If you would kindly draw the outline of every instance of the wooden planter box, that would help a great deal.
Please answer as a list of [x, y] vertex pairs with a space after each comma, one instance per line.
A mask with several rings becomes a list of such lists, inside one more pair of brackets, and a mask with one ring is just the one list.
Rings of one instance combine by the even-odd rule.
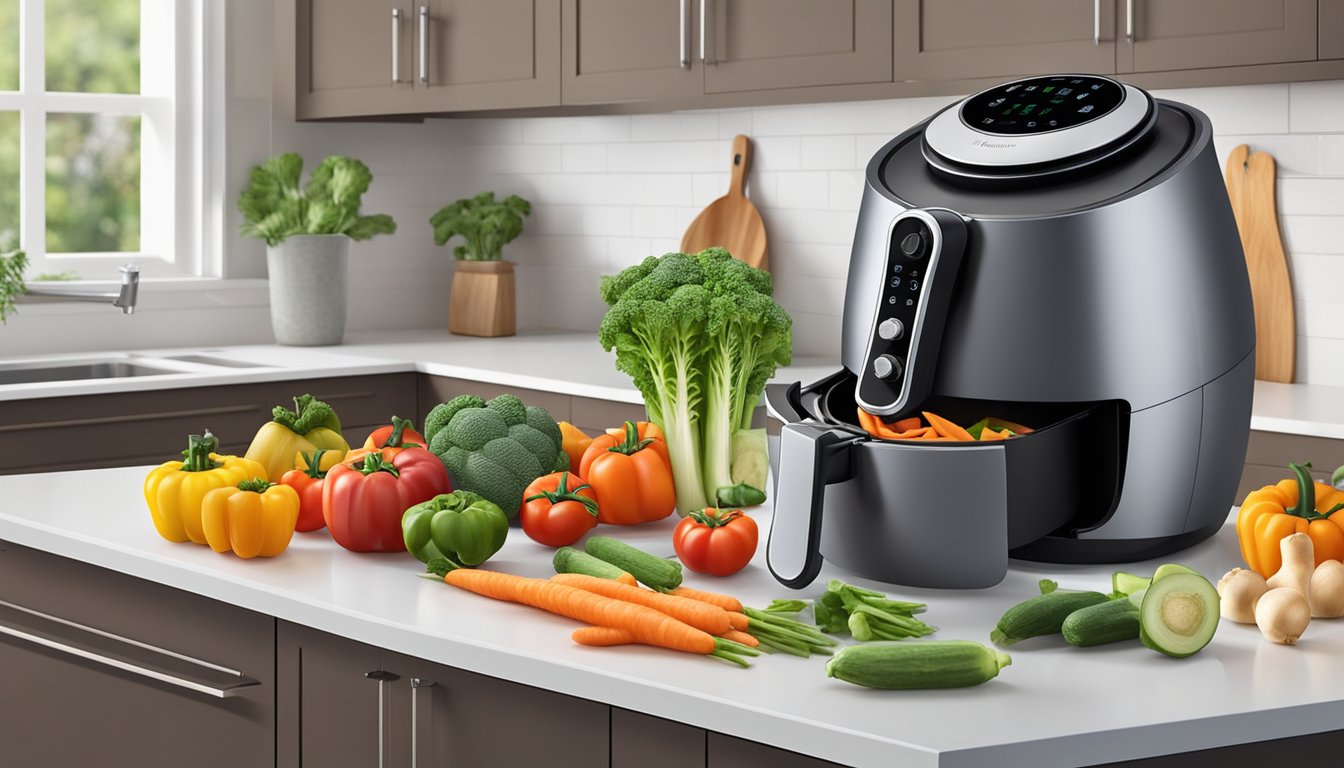
[[512, 336], [516, 331], [514, 263], [509, 261], [475, 261], [459, 260], [455, 264], [449, 303], [449, 331], [454, 334], [487, 337]]

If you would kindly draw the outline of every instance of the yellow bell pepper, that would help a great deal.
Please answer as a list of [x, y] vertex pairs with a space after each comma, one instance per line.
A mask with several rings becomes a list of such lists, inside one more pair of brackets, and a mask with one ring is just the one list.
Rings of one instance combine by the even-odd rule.
[[242, 481], [235, 486], [215, 489], [206, 494], [202, 503], [202, 524], [208, 544], [214, 551], [222, 553], [231, 551], [241, 558], [274, 557], [286, 549], [294, 533], [299, 512], [300, 501], [297, 492], [290, 486], [273, 484], [259, 477]]
[[1344, 559], [1344, 504], [1344, 492], [1325, 484], [1313, 481], [1309, 473], [1311, 464], [1288, 464], [1295, 477], [1251, 492], [1241, 504], [1236, 525], [1242, 555], [1249, 568], [1268, 578], [1278, 571], [1282, 563], [1280, 540], [1294, 533], [1307, 533], [1312, 541], [1316, 566], [1328, 559]]
[[563, 421], [557, 423], [562, 436], [562, 448], [569, 458], [570, 464], [570, 470], [572, 474], [578, 475], [582, 457], [594, 438], [589, 436], [569, 422]]
[[294, 399], [295, 409], [291, 411], [283, 406], [273, 408], [273, 420], [261, 426], [244, 456], [263, 465], [265, 471], [264, 475], [270, 482], [277, 483], [286, 472], [296, 467], [296, 453], [308, 454], [320, 448], [343, 454], [349, 451], [349, 445], [341, 435], [339, 418], [329, 405], [314, 398], [308, 393]]
[[188, 450], [183, 451], [184, 461], [169, 461], [152, 470], [145, 479], [144, 494], [156, 529], [163, 538], [175, 542], [207, 543], [201, 522], [201, 501], [210, 490], [234, 485], [246, 479], [264, 474], [264, 468], [254, 461], [229, 455], [219, 455], [214, 452], [218, 445], [217, 439], [208, 430], [202, 435], [190, 435]]

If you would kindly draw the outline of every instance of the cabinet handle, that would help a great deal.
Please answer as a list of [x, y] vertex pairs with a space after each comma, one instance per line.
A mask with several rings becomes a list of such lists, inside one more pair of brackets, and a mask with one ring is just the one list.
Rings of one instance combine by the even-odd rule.
[[1134, 26], [1134, 0], [1126, 0], [1126, 42], [1132, 45], [1135, 41]]
[[392, 44], [391, 48], [392, 70], [392, 83], [396, 84], [400, 82], [399, 71], [399, 31], [401, 16], [400, 8], [395, 8], [391, 10], [392, 22]]
[[398, 680], [401, 676], [386, 670], [380, 669], [365, 673], [365, 677], [378, 682], [378, 768], [384, 768], [386, 764], [387, 748], [385, 723], [386, 719], [385, 694], [386, 684]]
[[717, 63], [713, 52], [714, 44], [712, 33], [712, 28], [708, 19], [713, 10], [710, 0], [700, 0], [700, 57], [704, 65], [712, 65]]
[[[411, 768], [419, 768], [419, 742], [418, 738], [421, 716], [419, 710], [418, 702], [421, 697], [420, 693], [423, 689], [432, 696], [432, 691], [427, 690], [437, 685], [434, 681], [423, 678], [413, 677], [411, 681]], [[425, 715], [427, 718], [431, 711], [426, 707]], [[426, 761], [427, 766], [433, 761]]]
[[1099, 46], [1101, 33], [1101, 0], [1094, 0], [1094, 11], [1093, 40], [1094, 46]]
[[419, 60], [419, 83], [424, 84], [429, 84], [428, 65], [428, 51], [427, 53], [429, 11], [427, 6], [420, 6], [418, 16]]
[[684, 69], [691, 69], [690, 37], [688, 26], [689, 0], [680, 0], [679, 47], [680, 67]]
[[[236, 696], [244, 688], [259, 685], [259, 681], [234, 670], [62, 618], [4, 601], [0, 603], [0, 634], [24, 640], [65, 654], [178, 687], [220, 698]], [[180, 666], [184, 663], [202, 668], [202, 677], [212, 673], [224, 678], [226, 682], [218, 684], [194, 679], [128, 658], [137, 651], [146, 651], [164, 658], [164, 666]], [[129, 647], [110, 652], [94, 647], [91, 642], [61, 636], [62, 627], [102, 638]]]

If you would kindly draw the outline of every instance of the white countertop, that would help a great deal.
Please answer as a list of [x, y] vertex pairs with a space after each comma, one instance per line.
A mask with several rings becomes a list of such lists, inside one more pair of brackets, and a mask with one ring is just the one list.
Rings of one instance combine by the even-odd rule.
[[[569, 641], [576, 623], [521, 606], [497, 602], [416, 577], [421, 566], [407, 554], [368, 555], [344, 551], [323, 532], [297, 534], [289, 550], [273, 560], [243, 561], [196, 545], [167, 543], [154, 532], [141, 493], [143, 467], [0, 477], [0, 539], [71, 557], [417, 657], [642, 712], [856, 766], [1039, 766], [1101, 763], [1337, 729], [1344, 715], [1344, 621], [1314, 621], [1297, 648], [1271, 645], [1252, 627], [1224, 622], [1209, 647], [1187, 660], [1169, 659], [1134, 642], [1089, 649], [1069, 648], [1056, 638], [1026, 641], [1008, 649], [1014, 661], [998, 678], [974, 689], [907, 692], [872, 691], [825, 678], [825, 657], [762, 656], [747, 671], [675, 652], [641, 647], [584, 648]], [[1108, 590], [1110, 567], [1041, 565], [1014, 561], [1004, 582], [991, 590], [959, 591], [900, 589], [846, 577], [828, 565], [818, 583], [833, 575], [930, 604], [924, 618], [941, 629], [932, 638], [986, 639], [1002, 610], [1037, 592], [1036, 580], [1047, 575], [1067, 587]], [[688, 573], [687, 584], [736, 594], [750, 605], [764, 606], [773, 598], [798, 596], [772, 581], [761, 550], [745, 572], [721, 580]], [[550, 552], [516, 530], [488, 567], [530, 576], [550, 575]], [[1178, 558], [1214, 578], [1241, 561], [1231, 526]], [[672, 519], [631, 529], [599, 527], [659, 555], [670, 555]], [[1124, 569], [1150, 573], [1157, 563], [1138, 563]], [[763, 547], [769, 511], [758, 511]], [[798, 595], [815, 596], [816, 585]]]
[[[480, 338], [453, 335], [442, 329], [407, 330], [349, 333], [342, 345], [323, 347], [293, 347], [276, 345], [119, 351], [112, 354], [178, 369], [177, 373], [109, 379], [48, 383], [0, 385], [0, 401], [71, 395], [109, 393], [381, 373], [415, 372], [619, 402], [642, 403], [642, 398], [627, 375], [615, 369], [614, 354], [602, 350], [593, 333], [570, 331], [528, 331], [512, 337]], [[1344, 439], [1344, 388], [1256, 381], [1251, 429]], [[796, 356], [793, 365], [779, 370], [773, 380], [813, 382], [838, 369], [838, 362], [824, 357]], [[210, 367], [162, 359], [176, 355], [198, 353], [255, 365], [247, 368]], [[2, 363], [79, 361], [107, 355], [86, 354], [0, 359]]]

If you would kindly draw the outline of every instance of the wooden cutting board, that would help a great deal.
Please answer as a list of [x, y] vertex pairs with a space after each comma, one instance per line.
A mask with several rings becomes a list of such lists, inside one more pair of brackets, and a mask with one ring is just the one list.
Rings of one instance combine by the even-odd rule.
[[761, 269], [768, 269], [766, 232], [758, 210], [745, 194], [745, 185], [751, 157], [751, 142], [746, 135], [736, 135], [732, 145], [732, 174], [727, 194], [715, 200], [698, 215], [685, 232], [681, 246], [682, 252], [693, 253], [714, 246], [723, 247], [736, 258]]
[[1255, 378], [1268, 381], [1290, 382], [1294, 380], [1295, 352], [1295, 315], [1289, 272], [1278, 225], [1275, 192], [1275, 161], [1271, 155], [1261, 152], [1251, 153], [1248, 145], [1238, 145], [1229, 154], [1225, 174], [1226, 185], [1238, 227], [1249, 275], [1255, 316], [1256, 340]]

